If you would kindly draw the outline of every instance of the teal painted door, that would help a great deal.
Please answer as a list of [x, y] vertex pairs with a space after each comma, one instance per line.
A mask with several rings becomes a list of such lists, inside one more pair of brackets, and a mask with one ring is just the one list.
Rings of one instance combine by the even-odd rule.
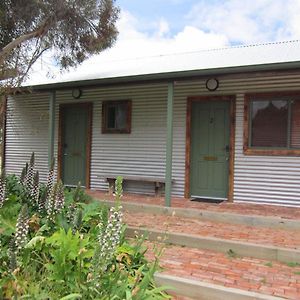
[[86, 186], [86, 167], [87, 161], [86, 161], [88, 137], [88, 132], [89, 116], [88, 109], [83, 106], [66, 106], [63, 111], [62, 118], [63, 116], [62, 147], [62, 179], [65, 185], [70, 186], [76, 186], [80, 182], [82, 186]]
[[228, 192], [228, 185], [230, 129], [229, 123], [230, 103], [223, 101], [216, 101], [204, 102], [201, 101], [192, 103], [191, 126], [191, 169], [190, 188], [191, 196], [216, 199], [221, 198], [226, 199]]

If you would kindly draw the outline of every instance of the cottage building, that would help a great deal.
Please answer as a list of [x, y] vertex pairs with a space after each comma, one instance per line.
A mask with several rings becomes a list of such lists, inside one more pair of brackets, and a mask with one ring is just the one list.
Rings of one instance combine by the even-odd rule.
[[231, 201], [300, 206], [300, 41], [291, 41], [176, 54], [116, 62], [99, 66], [99, 71], [88, 75], [74, 74], [74, 80], [56, 82], [31, 86], [30, 91], [14, 96], [8, 97], [5, 136], [5, 167], [8, 173], [20, 173], [25, 161], [29, 158], [32, 151], [36, 153], [37, 168], [41, 171], [41, 179], [45, 180], [51, 157], [57, 158], [58, 174], [66, 185], [74, 186], [79, 181], [87, 188], [106, 191], [110, 180], [119, 174], [125, 177], [125, 191], [136, 193], [153, 194], [160, 191], [165, 183], [166, 205], [170, 200], [171, 195], [186, 198], [196, 197], [210, 199], [219, 199]]

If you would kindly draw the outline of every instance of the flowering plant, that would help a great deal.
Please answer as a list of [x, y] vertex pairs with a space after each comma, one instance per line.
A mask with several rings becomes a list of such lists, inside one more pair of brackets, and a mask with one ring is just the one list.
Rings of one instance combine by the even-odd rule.
[[158, 267], [157, 260], [153, 263], [148, 262], [144, 255], [146, 250], [141, 240], [126, 240], [124, 233], [124, 225], [122, 221], [122, 208], [121, 204], [122, 190], [122, 178], [117, 178], [115, 191], [116, 199], [115, 205], [109, 209], [100, 203], [89, 198], [79, 186], [75, 189], [65, 189], [61, 181], [56, 182], [54, 164], [50, 169], [46, 185], [40, 184], [38, 173], [35, 169], [34, 162], [34, 154], [30, 161], [23, 170], [21, 176], [1, 176], [0, 183], [0, 299], [101, 299], [132, 299], [140, 300], [169, 298], [161, 289], [155, 287], [153, 276]]

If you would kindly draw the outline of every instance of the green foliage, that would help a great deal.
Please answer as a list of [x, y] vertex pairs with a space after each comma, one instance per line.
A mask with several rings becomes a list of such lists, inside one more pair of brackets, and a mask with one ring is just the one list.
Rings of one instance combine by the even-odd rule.
[[[49, 218], [45, 209], [40, 211], [38, 206], [33, 204], [17, 176], [10, 176], [7, 180], [8, 197], [0, 211], [0, 299], [59, 299], [63, 300], [74, 299], [131, 299], [135, 300], [160, 299], [168, 298], [161, 288], [155, 288], [153, 276], [158, 267], [158, 261], [151, 263], [145, 258], [146, 249], [143, 239], [125, 240], [120, 201], [122, 194], [122, 179], [118, 179], [116, 185], [116, 197], [118, 201], [115, 207], [109, 209], [105, 206], [88, 198], [80, 188], [73, 190], [66, 190], [64, 206]], [[45, 194], [45, 186], [41, 189], [39, 194]]]
[[[94, 255], [94, 250], [89, 243], [89, 238], [80, 236], [79, 232], [73, 234], [70, 228], [66, 233], [64, 229], [55, 232], [51, 237], [45, 239], [46, 248], [46, 252], [51, 258], [49, 262], [45, 266], [49, 272], [48, 279], [54, 281], [67, 283], [70, 286], [76, 287], [76, 283], [81, 281], [88, 274], [90, 266], [89, 259]], [[80, 272], [76, 271], [80, 269]]]
[[237, 258], [238, 256], [236, 252], [234, 250], [230, 249], [227, 251], [227, 254], [230, 259], [231, 258]]
[[294, 272], [295, 275], [300, 275], [300, 272]]
[[[12, 81], [13, 85], [19, 85], [30, 68], [45, 51], [52, 49], [54, 58], [59, 66], [63, 69], [79, 64], [92, 55], [112, 46], [116, 39], [118, 33], [115, 25], [119, 12], [114, 0], [74, 0], [70, 1], [60, 0], [48, 0], [38, 1], [34, 0], [18, 1], [0, 1], [0, 78], [12, 77]], [[9, 76], [5, 74], [14, 74]], [[15, 74], [15, 82], [13, 79]]]
[[266, 265], [264, 266], [273, 267], [273, 263], [272, 262], [268, 262], [264, 264]]
[[299, 267], [300, 265], [298, 262], [287, 262], [286, 265], [293, 268], [295, 267]]
[[22, 191], [23, 191], [23, 187], [20, 182], [19, 177], [18, 177], [15, 175], [8, 175], [6, 178], [6, 185], [7, 193], [10, 194], [17, 196], [21, 195]]

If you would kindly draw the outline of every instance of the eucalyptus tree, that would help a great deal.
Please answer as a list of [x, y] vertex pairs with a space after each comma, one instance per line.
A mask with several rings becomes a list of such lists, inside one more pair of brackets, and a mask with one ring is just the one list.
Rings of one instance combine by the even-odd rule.
[[116, 20], [118, 19], [119, 9], [116, 5], [114, 0], [1, 0], [0, 5], [0, 81], [2, 78], [2, 89], [5, 81], [6, 87], [15, 87], [19, 86], [27, 75], [32, 66], [46, 51], [50, 51], [51, 56], [55, 62], [61, 69], [65, 69], [75, 66], [79, 64], [92, 55], [112, 46], [116, 40], [117, 36]]

